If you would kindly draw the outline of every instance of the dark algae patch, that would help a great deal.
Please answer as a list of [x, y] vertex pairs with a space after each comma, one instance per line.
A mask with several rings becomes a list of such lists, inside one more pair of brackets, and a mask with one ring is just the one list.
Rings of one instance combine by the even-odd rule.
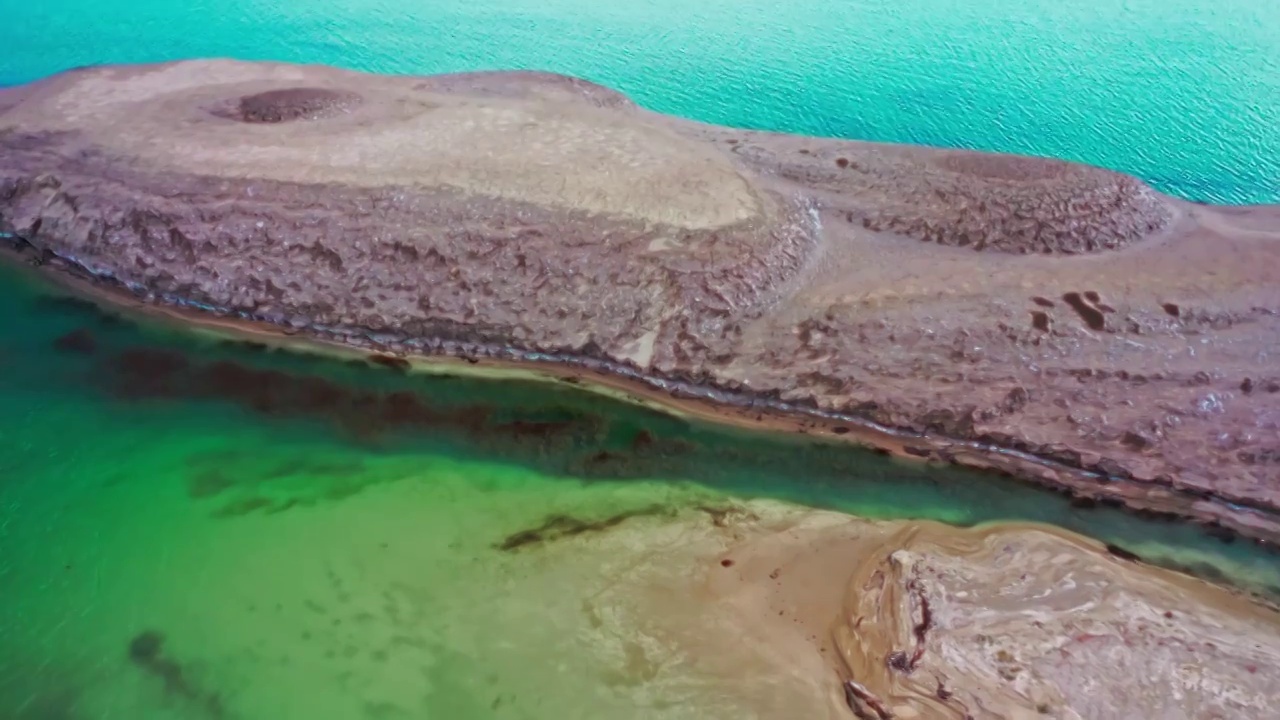
[[97, 341], [89, 330], [81, 328], [59, 336], [54, 342], [54, 348], [59, 352], [72, 354], [89, 355], [93, 354], [97, 348]]
[[512, 551], [535, 545], [553, 542], [562, 538], [572, 537], [588, 533], [602, 532], [619, 525], [632, 518], [668, 514], [673, 512], [672, 508], [657, 506], [651, 506], [643, 508], [625, 511], [599, 520], [586, 520], [565, 515], [554, 515], [549, 517], [538, 527], [514, 533], [496, 545], [499, 550]]
[[184, 666], [169, 656], [165, 649], [165, 636], [157, 631], [149, 630], [138, 633], [130, 642], [127, 649], [128, 660], [146, 674], [160, 681], [166, 697], [187, 703], [202, 712], [203, 716], [216, 719], [226, 717], [221, 700], [217, 694], [205, 692], [197, 688]]
[[1120, 559], [1131, 562], [1140, 562], [1141, 558], [1139, 555], [1109, 542], [1106, 546], [1107, 552]]

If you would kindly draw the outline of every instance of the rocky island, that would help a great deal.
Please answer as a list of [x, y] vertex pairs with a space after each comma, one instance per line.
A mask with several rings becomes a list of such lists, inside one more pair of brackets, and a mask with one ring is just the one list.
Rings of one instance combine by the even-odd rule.
[[[1223, 536], [1280, 542], [1280, 207], [1212, 207], [1165, 197], [1130, 176], [1057, 160], [782, 135], [704, 125], [643, 110], [618, 93], [581, 80], [531, 72], [414, 77], [371, 76], [333, 68], [219, 61], [80, 69], [0, 93], [0, 227], [19, 253], [112, 299], [133, 296], [209, 321], [405, 356], [527, 365], [616, 384], [736, 422], [840, 436], [893, 453], [1002, 472], [1092, 501], [1192, 520]], [[730, 608], [714, 629], [754, 627], [776, 685], [736, 691], [758, 709], [794, 694], [793, 717], [1189, 717], [1263, 716], [1275, 695], [1280, 626], [1273, 612], [1202, 584], [1039, 530], [969, 530], [943, 544], [927, 524], [892, 527], [756, 507], [712, 524], [682, 551], [691, 567], [727, 562], [744, 582], [698, 590]], [[794, 625], [758, 625], [766, 589], [780, 574], [810, 578], [786, 606], [825, 628], [812, 640]], [[653, 600], [646, 617], [682, 618], [652, 588], [698, 585], [700, 576], [668, 555], [662, 572], [624, 601]], [[697, 646], [727, 651], [727, 636], [707, 630]], [[557, 546], [587, 552], [585, 536]]]

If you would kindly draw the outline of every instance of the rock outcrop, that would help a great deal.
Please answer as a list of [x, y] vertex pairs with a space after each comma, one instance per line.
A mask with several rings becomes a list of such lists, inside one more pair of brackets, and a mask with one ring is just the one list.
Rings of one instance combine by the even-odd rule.
[[896, 437], [936, 460], [994, 468], [1089, 497], [1189, 517], [1268, 541], [1280, 540], [1280, 218], [1277, 209], [1202, 207], [1161, 196], [1129, 176], [1060, 161], [779, 135], [706, 126], [644, 111], [610, 90], [579, 80], [537, 73], [488, 73], [434, 77], [375, 77], [324, 67], [194, 60], [170, 65], [82, 69], [0, 93], [0, 229], [54, 260], [164, 302], [305, 331], [324, 339], [406, 353], [457, 354], [574, 363], [763, 410], [808, 415]]

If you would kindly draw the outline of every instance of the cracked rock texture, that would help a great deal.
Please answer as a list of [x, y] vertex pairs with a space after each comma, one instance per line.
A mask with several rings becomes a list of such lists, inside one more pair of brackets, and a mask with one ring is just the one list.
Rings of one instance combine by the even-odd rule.
[[415, 352], [509, 350], [570, 356], [653, 378], [715, 388], [738, 400], [764, 399], [920, 434], [918, 455], [1003, 470], [1083, 495], [1194, 518], [1258, 538], [1280, 540], [1280, 207], [1203, 207], [1161, 196], [1131, 177], [1062, 161], [758, 133], [702, 125], [644, 111], [616, 93], [584, 81], [538, 73], [486, 73], [419, 78], [367, 76], [334, 68], [191, 60], [167, 65], [81, 69], [0, 93], [0, 228], [44, 252], [159, 301], [193, 304], [360, 345]]
[[877, 701], [897, 717], [962, 718], [1203, 718], [1262, 717], [1271, 712], [1278, 688], [1274, 674], [1266, 671], [1278, 651], [1274, 612], [1206, 593], [1206, 587], [1170, 572], [1147, 570], [1125, 559], [1101, 554], [1091, 542], [1033, 527], [1004, 526], [960, 532], [928, 523], [899, 529], [851, 575], [834, 639], [846, 671], [872, 694], [850, 704], [874, 715]]

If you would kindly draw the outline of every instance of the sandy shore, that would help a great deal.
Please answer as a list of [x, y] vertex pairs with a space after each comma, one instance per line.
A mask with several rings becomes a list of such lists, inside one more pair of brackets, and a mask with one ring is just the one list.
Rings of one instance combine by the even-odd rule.
[[603, 530], [517, 551], [551, 564], [592, 563], [595, 557], [617, 557], [627, 569], [622, 579], [611, 576], [585, 595], [584, 611], [598, 629], [603, 664], [645, 677], [646, 688], [690, 699], [670, 717], [851, 718], [1061, 718], [1142, 717], [1195, 718], [1266, 715], [1276, 692], [1274, 676], [1264, 671], [1280, 652], [1280, 615], [1228, 592], [1172, 572], [1147, 568], [1108, 554], [1096, 542], [1041, 526], [1010, 524], [962, 530], [933, 523], [868, 521], [762, 501], [706, 513], [690, 511], [673, 518], [635, 518]]
[[[751, 537], [724, 551], [734, 564], [711, 588], [734, 599], [731, 606], [755, 614], [756, 634], [805, 635], [816, 655], [834, 663], [844, 683], [843, 693], [828, 692], [828, 705], [851, 707], [858, 717], [1209, 717], [1266, 712], [1274, 694], [1258, 662], [1275, 651], [1276, 614], [1173, 573], [1141, 570], [1124, 560], [1100, 554], [1096, 543], [1034, 526], [1003, 525], [963, 531], [927, 523], [871, 525], [818, 513], [792, 520], [784, 533]], [[1230, 627], [1240, 633], [1235, 639], [1208, 639]], [[1257, 711], [1232, 704], [1246, 696]], [[1253, 686], [1237, 695], [1238, 682]], [[1131, 681], [1137, 671], [1144, 682]]]

